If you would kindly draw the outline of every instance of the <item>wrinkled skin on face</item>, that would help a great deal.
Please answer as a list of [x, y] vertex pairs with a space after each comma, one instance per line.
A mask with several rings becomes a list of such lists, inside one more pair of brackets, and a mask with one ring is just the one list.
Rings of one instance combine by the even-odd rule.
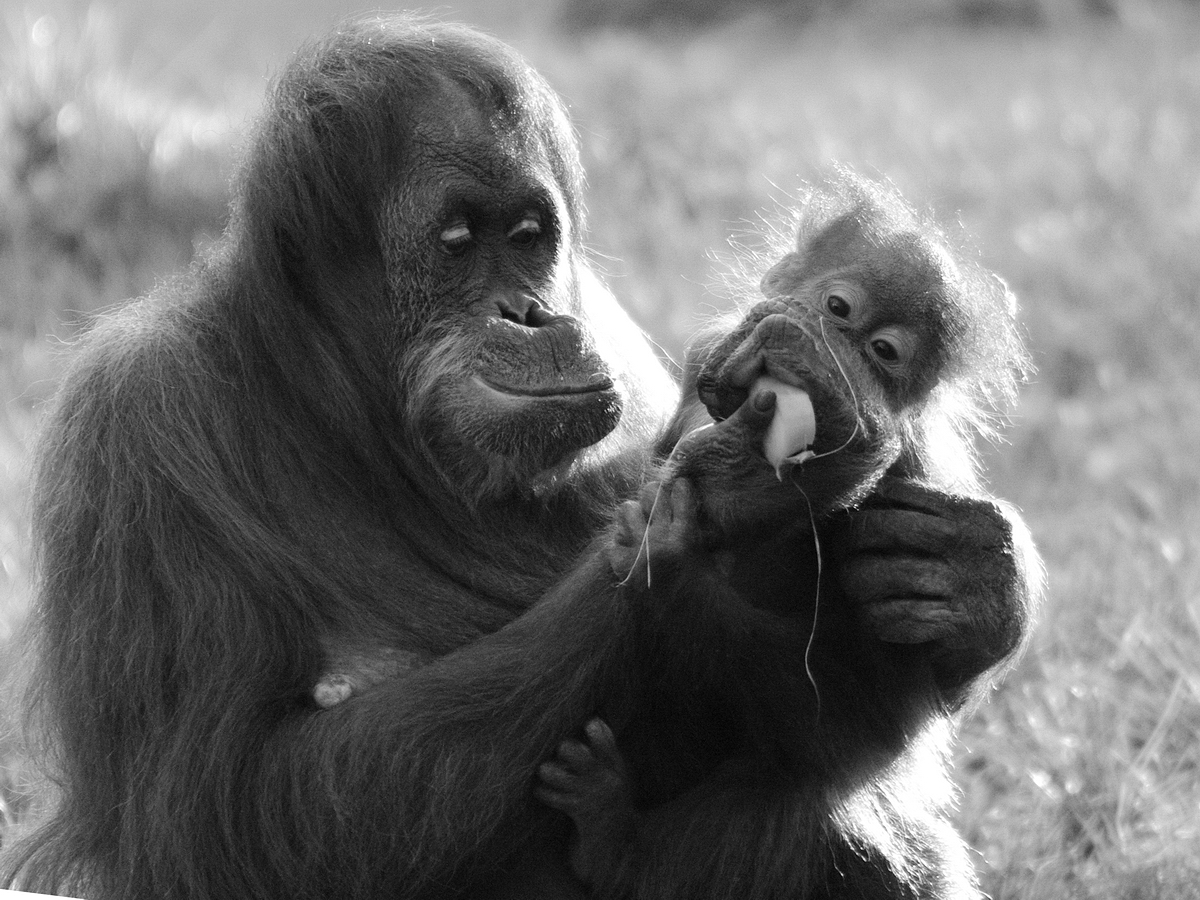
[[443, 85], [414, 136], [408, 172], [403, 173], [383, 212], [389, 243], [386, 278], [395, 304], [417, 311], [397, 318], [408, 330], [395, 341], [403, 349], [394, 361], [404, 392], [412, 438], [446, 483], [475, 494], [501, 494], [526, 485], [540, 474], [561, 468], [613, 430], [622, 414], [622, 389], [581, 317], [581, 286], [577, 263], [580, 247], [564, 185], [557, 183], [548, 150], [535, 135], [522, 132], [453, 85]]
[[[899, 455], [903, 408], [896, 410], [885, 383], [844, 335], [805, 308], [796, 309], [778, 301], [761, 303], [730, 336], [713, 348], [699, 364], [699, 396], [718, 425], [682, 439], [672, 460], [673, 475], [696, 480], [705, 513], [719, 534], [727, 536], [811, 511], [816, 517], [849, 506], [862, 498]], [[764, 374], [805, 390], [811, 401], [817, 425], [810, 458], [800, 464], [787, 464], [779, 474], [763, 455], [763, 440], [773, 412], [774, 396], [764, 389], [751, 397], [752, 384]]]

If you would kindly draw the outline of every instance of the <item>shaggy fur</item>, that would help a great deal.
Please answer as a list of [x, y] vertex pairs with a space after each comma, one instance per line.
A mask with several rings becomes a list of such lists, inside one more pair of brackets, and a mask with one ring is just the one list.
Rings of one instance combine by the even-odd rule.
[[[530, 797], [535, 765], [595, 707], [596, 682], [620, 657], [605, 610], [520, 614], [559, 580], [610, 512], [641, 481], [643, 457], [678, 393], [632, 324], [583, 269], [577, 151], [559, 101], [513, 51], [469, 31], [400, 19], [355, 24], [298, 57], [283, 75], [242, 167], [230, 229], [218, 251], [177, 283], [119, 312], [85, 338], [48, 419], [37, 456], [35, 528], [42, 577], [32, 627], [38, 643], [34, 704], [61, 796], [45, 821], [7, 852], [0, 884], [91, 899], [456, 897], [542, 865], [516, 859], [531, 847], [556, 847], [550, 814]], [[577, 413], [527, 414], [523, 431], [503, 434], [507, 459], [435, 435], [409, 413], [436, 382], [442, 422], [508, 420], [463, 400], [482, 345], [512, 362], [504, 377], [558, 365], [555, 376], [606, 370], [617, 386]], [[310, 695], [331, 647], [370, 641], [436, 660], [328, 712], [315, 708]], [[497, 217], [540, 209], [543, 242], [452, 257], [437, 242], [444, 206], [480, 211], [480, 247]], [[558, 318], [548, 328], [525, 328], [479, 312], [499, 289], [534, 297]], [[476, 159], [435, 129], [457, 110]], [[546, 893], [571, 897], [577, 890], [558, 863], [561, 883]], [[578, 360], [551, 358], [565, 342]]]
[[[984, 421], [998, 398], [1012, 397], [1025, 360], [1013, 317], [1016, 308], [1001, 283], [951, 249], [892, 189], [841, 172], [812, 192], [793, 244], [761, 281], [768, 298], [690, 351], [683, 400], [670, 433], [679, 437], [657, 483], [625, 507], [610, 557], [621, 582], [615, 603], [651, 610], [637, 635], [640, 689], [635, 696], [604, 698], [616, 734], [593, 722], [585, 742], [568, 741], [542, 771], [542, 797], [574, 818], [578, 836], [574, 856], [579, 872], [603, 898], [918, 898], [964, 900], [978, 896], [966, 848], [945, 817], [952, 790], [945, 758], [958, 717], [1017, 656], [1038, 599], [1036, 557], [1016, 518], [984, 497], [973, 473], [968, 423]], [[971, 546], [978, 571], [956, 583], [944, 572], [905, 594], [866, 597], [843, 589], [834, 573], [845, 547], [830, 523], [874, 492], [909, 505], [915, 527], [957, 507], [957, 521], [945, 537]], [[749, 396], [762, 373], [786, 379], [810, 394], [817, 425], [812, 458], [776, 473], [760, 450], [773, 411], [767, 395]], [[873, 343], [884, 340], [903, 351], [903, 365], [873, 355]], [[692, 432], [706, 407], [718, 423]], [[1018, 589], [981, 592], [992, 583]]]
[[[642, 606], [614, 601], [606, 558], [588, 547], [644, 480], [648, 455], [678, 395], [633, 325], [585, 268], [577, 153], [561, 103], [513, 51], [467, 30], [388, 18], [351, 26], [297, 57], [281, 77], [240, 172], [230, 227], [220, 247], [183, 278], [104, 321], [84, 340], [46, 424], [37, 458], [34, 525], [40, 564], [31, 705], [59, 796], [44, 818], [4, 853], [0, 885], [97, 899], [583, 897], [565, 864], [569, 820], [533, 800], [536, 767], [608, 698], [636, 696]], [[872, 547], [894, 547], [921, 578], [929, 564], [967, 570], [975, 544], [911, 541], [906, 514], [884, 497], [861, 517], [842, 578], [858, 596], [894, 581], [874, 565]], [[313, 703], [313, 690], [335, 654], [381, 645], [406, 662], [399, 673], [326, 710]], [[994, 582], [974, 578], [961, 595], [996, 609], [1014, 582], [1008, 570]], [[787, 844], [788, 823], [775, 821], [777, 845], [746, 834], [767, 856]], [[937, 511], [958, 522], [955, 504], [934, 500]]]

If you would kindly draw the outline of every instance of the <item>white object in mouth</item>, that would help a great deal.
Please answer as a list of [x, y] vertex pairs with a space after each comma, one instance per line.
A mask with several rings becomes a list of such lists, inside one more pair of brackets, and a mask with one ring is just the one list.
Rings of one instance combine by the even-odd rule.
[[764, 455], [775, 470], [778, 478], [782, 479], [782, 469], [785, 464], [800, 464], [815, 454], [809, 449], [815, 440], [816, 428], [815, 414], [808, 392], [768, 375], [758, 377], [751, 388], [751, 396], [762, 390], [770, 390], [775, 394], [776, 402], [773, 417], [765, 436], [763, 446]]

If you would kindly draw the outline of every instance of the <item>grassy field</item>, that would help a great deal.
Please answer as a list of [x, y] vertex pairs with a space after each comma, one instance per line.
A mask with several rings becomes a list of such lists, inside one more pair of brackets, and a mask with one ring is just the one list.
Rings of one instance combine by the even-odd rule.
[[[913, 199], [964, 225], [985, 260], [1017, 290], [1037, 367], [1003, 445], [986, 450], [993, 488], [1025, 510], [1048, 565], [1051, 596], [1026, 659], [966, 730], [957, 762], [962, 789], [959, 823], [977, 849], [985, 888], [996, 898], [1200, 898], [1200, 668], [1200, 11], [1193, 5], [1115, 3], [1116, 16], [1093, 18], [1066, 1], [1040, 4], [1048, 20], [1039, 26], [966, 26], [947, 2], [860, 3], [809, 23], [758, 16], [695, 32], [565, 35], [534, 19], [553, 5], [510, 2], [460, 8], [461, 16], [497, 30], [524, 51], [570, 101], [584, 149], [593, 247], [616, 289], [663, 348], [676, 355], [696, 321], [721, 301], [706, 289], [715, 268], [711, 256], [821, 165], [834, 160], [886, 175]], [[23, 617], [30, 574], [24, 510], [27, 441], [60, 365], [59, 346], [93, 310], [150, 288], [220, 229], [238, 128], [257, 104], [265, 74], [295, 41], [347, 10], [309, 0], [284, 6], [220, 3], [203, 23], [144, 10], [105, 17], [83, 3], [55, 6], [52, 24], [35, 3], [7, 15], [7, 44], [0, 35], [0, 501], [0, 642]], [[24, 770], [16, 744], [0, 742], [0, 818], [20, 811]], [[183, 54], [164, 51], [186, 34]]]

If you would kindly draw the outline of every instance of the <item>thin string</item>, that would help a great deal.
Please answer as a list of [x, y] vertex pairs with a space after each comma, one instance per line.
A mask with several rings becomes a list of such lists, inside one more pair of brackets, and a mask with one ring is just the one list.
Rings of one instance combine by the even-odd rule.
[[[817, 632], [820, 607], [820, 589], [823, 566], [823, 557], [812, 504], [805, 492], [793, 481], [793, 485], [806, 501], [816, 556], [817, 574], [813, 608], [813, 618], [804, 654], [804, 666], [807, 678], [813, 689], [817, 707], [816, 718], [819, 722], [822, 703], [820, 691], [811, 664], [811, 655]], [[825, 321], [823, 317], [820, 322], [822, 340], [849, 391], [856, 417], [854, 429], [841, 446], [819, 454], [814, 454], [806, 458], [805, 462], [842, 452], [849, 446], [858, 434], [862, 424], [857, 396], [852, 383], [841, 362], [829, 343], [825, 328]], [[646, 556], [647, 589], [651, 584], [651, 568], [648, 535], [663, 487], [660, 481], [647, 520], [646, 528], [633, 566], [621, 584], [627, 584], [643, 552]], [[679, 439], [668, 456], [666, 464], [670, 463], [684, 440], [701, 431], [714, 426], [712, 422], [693, 429]]]
[[798, 488], [807, 503], [817, 562], [817, 576], [814, 597], [813, 616], [811, 628], [804, 654], [804, 665], [807, 678], [813, 689], [816, 700], [816, 720], [819, 721], [821, 709], [821, 695], [810, 662], [810, 657], [817, 631], [818, 619], [820, 604], [820, 589], [822, 569], [822, 552], [811, 503], [805, 493]]
[[[648, 538], [651, 524], [663, 489], [664, 482], [660, 480], [647, 518], [646, 525], [637, 554], [629, 572], [618, 584], [624, 587], [629, 581], [644, 551], [646, 562], [646, 586], [648, 590], [651, 585], [651, 565], [650, 550]], [[668, 466], [674, 459], [677, 452], [685, 440], [701, 431], [713, 427], [715, 423], [711, 422], [697, 426], [679, 438], [664, 463], [664, 467]]]
[[855, 414], [855, 425], [853, 430], [846, 440], [839, 447], [820, 453], [812, 453], [796, 463], [798, 465], [838, 453], [846, 449], [859, 433], [862, 423], [862, 419], [856, 394], [851, 380], [845, 371], [840, 360], [830, 345], [825, 330], [825, 319], [821, 318], [821, 336], [827, 350], [837, 366], [838, 370], [850, 393]]
[[[812, 624], [804, 655], [804, 664], [807, 677], [814, 691], [817, 705], [817, 721], [821, 711], [821, 695], [810, 662], [817, 631], [820, 603], [820, 590], [823, 562], [821, 546], [814, 513], [810, 499], [800, 486], [792, 479], [792, 484], [804, 498], [807, 506], [816, 556], [817, 572]], [[838, 447], [820, 454], [809, 456], [804, 462], [839, 453], [846, 449], [858, 434], [862, 424], [862, 418], [856, 393], [852, 381], [848, 376], [840, 360], [829, 343], [825, 328], [825, 319], [821, 318], [820, 323], [822, 340], [846, 385], [851, 397], [855, 415], [855, 426], [849, 437]]]

